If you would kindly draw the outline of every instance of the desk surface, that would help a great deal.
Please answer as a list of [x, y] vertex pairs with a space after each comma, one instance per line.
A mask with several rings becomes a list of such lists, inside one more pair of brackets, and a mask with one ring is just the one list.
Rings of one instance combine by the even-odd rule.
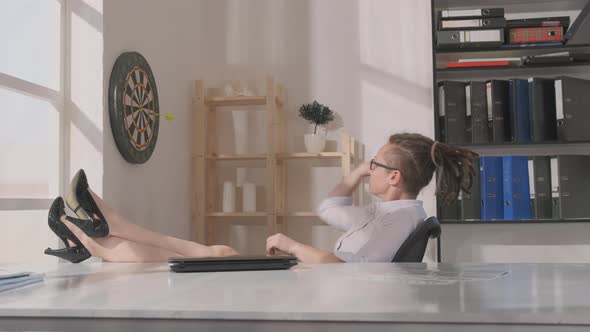
[[167, 264], [139, 264], [83, 263], [79, 264], [60, 264], [57, 270], [47, 273], [44, 282], [0, 293], [0, 317], [56, 317], [256, 320], [451, 323], [561, 324], [590, 325], [590, 264], [488, 264], [484, 265], [414, 264], [337, 264], [298, 266], [292, 270], [276, 271], [179, 274], [168, 272]]

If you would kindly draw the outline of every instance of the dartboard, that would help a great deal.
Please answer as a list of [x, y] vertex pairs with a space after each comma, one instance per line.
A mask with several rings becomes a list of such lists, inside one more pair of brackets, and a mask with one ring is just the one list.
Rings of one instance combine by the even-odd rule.
[[121, 154], [128, 162], [137, 164], [144, 163], [149, 159], [155, 148], [158, 135], [159, 123], [159, 110], [157, 90], [154, 76], [145, 58], [137, 52], [127, 52], [120, 55], [114, 64], [109, 83], [109, 116], [114, 139]]

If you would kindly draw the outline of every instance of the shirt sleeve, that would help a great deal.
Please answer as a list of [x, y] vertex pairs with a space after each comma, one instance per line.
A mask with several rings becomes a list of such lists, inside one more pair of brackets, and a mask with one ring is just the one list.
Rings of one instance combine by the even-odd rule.
[[375, 230], [371, 235], [370, 239], [356, 252], [335, 252], [336, 256], [346, 262], [391, 262], [393, 258], [401, 246], [417, 226], [414, 222], [408, 222], [408, 217], [404, 215], [406, 213], [401, 211], [387, 217], [392, 222], [386, 222], [382, 224], [383, 226]]
[[347, 231], [354, 225], [364, 220], [363, 217], [365, 208], [352, 206], [352, 197], [328, 197], [318, 206], [317, 213], [320, 219], [326, 223], [343, 231]]

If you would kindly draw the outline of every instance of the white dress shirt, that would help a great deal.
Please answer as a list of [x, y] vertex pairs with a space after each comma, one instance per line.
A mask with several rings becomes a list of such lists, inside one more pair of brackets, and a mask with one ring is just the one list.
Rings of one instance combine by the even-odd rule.
[[415, 229], [419, 223], [423, 222], [427, 217], [421, 201], [417, 200], [400, 200], [376, 202], [363, 207], [352, 206], [352, 197], [329, 197], [322, 202], [318, 209], [318, 214], [321, 219], [328, 224], [346, 232], [336, 242], [334, 252], [337, 257], [346, 262], [391, 262], [401, 245]]

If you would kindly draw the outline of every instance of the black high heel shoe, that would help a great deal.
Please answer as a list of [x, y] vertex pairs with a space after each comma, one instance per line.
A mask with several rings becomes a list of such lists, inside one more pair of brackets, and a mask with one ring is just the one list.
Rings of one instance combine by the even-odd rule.
[[[61, 216], [65, 215], [65, 208], [63, 199], [61, 197], [57, 197], [54, 201], [49, 211], [48, 218], [48, 224], [50, 228], [65, 244], [66, 248], [56, 249], [47, 248], [44, 252], [45, 254], [55, 256], [69, 261], [73, 263], [79, 263], [91, 257], [91, 253], [87, 249], [81, 242], [60, 219]], [[72, 241], [75, 245], [74, 247], [70, 246], [68, 240]]]
[[[74, 224], [90, 237], [98, 238], [99, 237], [106, 237], [109, 233], [109, 229], [107, 221], [95, 202], [90, 193], [86, 176], [83, 170], [81, 168], [72, 180], [70, 191], [65, 202], [68, 206], [79, 218], [66, 217], [66, 219]], [[98, 219], [93, 218], [94, 215], [98, 216]]]

